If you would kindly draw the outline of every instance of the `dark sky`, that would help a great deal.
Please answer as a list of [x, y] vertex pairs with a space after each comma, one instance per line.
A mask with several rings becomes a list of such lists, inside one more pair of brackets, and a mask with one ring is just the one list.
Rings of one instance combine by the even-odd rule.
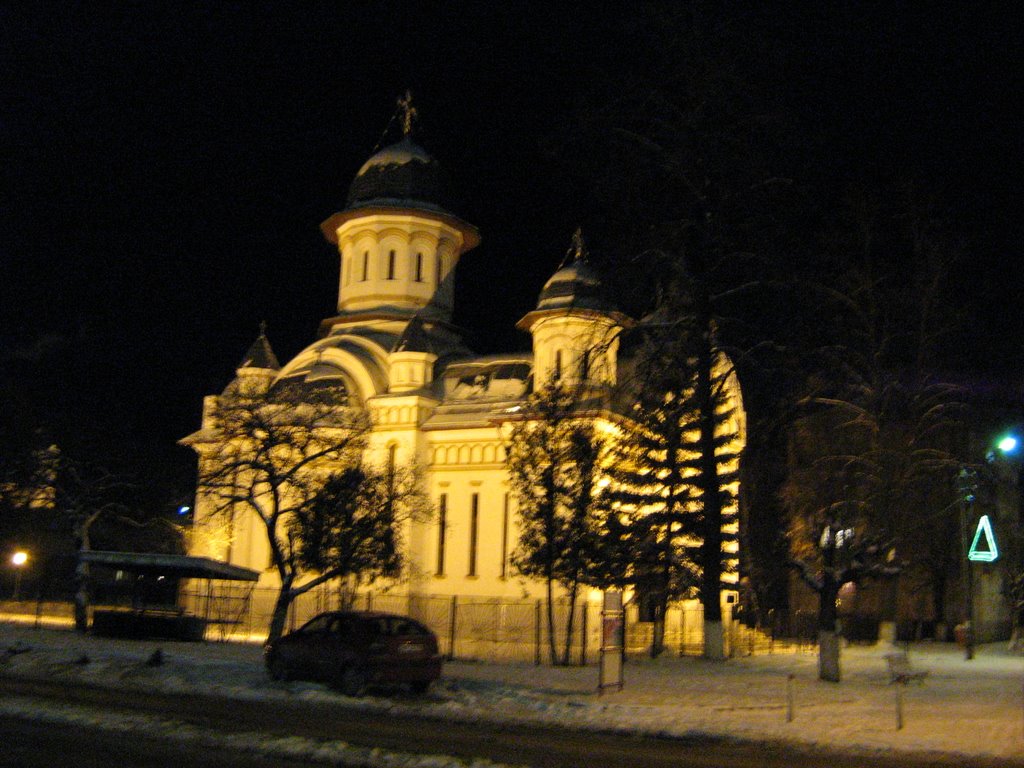
[[[317, 225], [342, 205], [349, 181], [381, 139], [399, 93], [410, 88], [420, 113], [420, 140], [455, 178], [463, 217], [480, 227], [484, 244], [462, 259], [457, 286], [457, 320], [473, 330], [470, 344], [482, 353], [526, 343], [511, 330], [561, 260], [575, 226], [592, 215], [549, 152], [549, 140], [584, 96], [649, 54], [631, 34], [636, 6], [581, 3], [66, 3], [4, 7], [0, 14], [0, 362], [26, 372], [39, 362], [92, 404], [81, 411], [83, 431], [115, 422], [134, 434], [169, 443], [197, 427], [202, 395], [221, 390], [263, 319], [282, 362], [312, 341], [318, 322], [335, 311], [338, 260]], [[823, 142], [838, 174], [880, 174], [897, 165], [961, 195], [980, 246], [963, 286], [973, 296], [979, 330], [1003, 334], [1002, 355], [1020, 348], [1020, 124], [1011, 114], [1022, 93], [1020, 31], [1012, 6], [949, 5], [941, 14], [861, 10], [852, 4], [790, 2], [751, 19], [751, 34], [778, 34], [764, 70], [775, 74], [785, 110]], [[643, 14], [658, 18], [657, 3]]]

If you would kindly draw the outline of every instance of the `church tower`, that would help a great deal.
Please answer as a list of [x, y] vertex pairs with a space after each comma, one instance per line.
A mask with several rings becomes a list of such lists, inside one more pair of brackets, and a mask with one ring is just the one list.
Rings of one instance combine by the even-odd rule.
[[632, 320], [620, 312], [604, 297], [601, 282], [596, 271], [589, 262], [581, 231], [577, 229], [563, 265], [547, 282], [541, 292], [536, 309], [526, 315], [517, 325], [519, 329], [529, 331], [533, 337], [534, 367], [534, 391], [559, 382], [565, 387], [590, 389], [611, 387], [617, 382], [617, 358], [620, 332], [632, 324]]
[[416, 113], [408, 94], [398, 102], [403, 134], [401, 139], [375, 153], [365, 162], [350, 185], [345, 208], [320, 224], [326, 239], [337, 246], [341, 261], [337, 309], [341, 320], [367, 315], [408, 319], [419, 312], [443, 323], [451, 319], [454, 271], [460, 256], [480, 243], [478, 230], [449, 211], [449, 193], [441, 166], [412, 139]]

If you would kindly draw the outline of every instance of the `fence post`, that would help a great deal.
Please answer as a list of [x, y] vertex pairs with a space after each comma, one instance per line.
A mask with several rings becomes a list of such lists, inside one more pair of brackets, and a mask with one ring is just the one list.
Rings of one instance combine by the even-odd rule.
[[448, 661], [454, 660], [455, 654], [455, 649], [457, 617], [457, 596], [452, 594], [450, 610], [449, 635], [449, 646]]
[[537, 599], [535, 606], [535, 665], [540, 666], [541, 662], [541, 626], [542, 604], [541, 599]]

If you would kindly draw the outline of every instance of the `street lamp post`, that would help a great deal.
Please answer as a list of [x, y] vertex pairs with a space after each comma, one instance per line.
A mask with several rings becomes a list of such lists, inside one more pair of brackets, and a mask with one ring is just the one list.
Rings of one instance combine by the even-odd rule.
[[14, 602], [19, 600], [20, 583], [22, 571], [28, 560], [28, 554], [24, 551], [19, 550], [13, 553], [11, 558], [11, 562], [15, 570], [15, 576], [13, 598]]
[[964, 595], [963, 627], [964, 631], [965, 660], [971, 660], [974, 656], [973, 609], [973, 570], [968, 551], [970, 545], [968, 537], [968, 519], [971, 507], [975, 499], [977, 484], [977, 479], [975, 471], [966, 467], [961, 469], [958, 478], [958, 488], [961, 499], [961, 513], [960, 517], [961, 539], [961, 545], [960, 549]]

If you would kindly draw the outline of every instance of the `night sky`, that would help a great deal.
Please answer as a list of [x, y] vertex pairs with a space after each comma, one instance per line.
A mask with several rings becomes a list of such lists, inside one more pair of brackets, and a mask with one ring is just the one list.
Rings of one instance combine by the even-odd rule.
[[[651, 54], [632, 33], [636, 8], [657, 19], [659, 6], [550, 3], [358, 3], [290, 4], [206, 3], [60, 3], [0, 9], [0, 363], [28, 381], [43, 368], [64, 393], [77, 392], [82, 431], [125, 432], [166, 446], [198, 427], [202, 395], [222, 390], [262, 322], [282, 363], [312, 341], [319, 321], [335, 312], [338, 257], [317, 226], [343, 205], [348, 183], [382, 138], [398, 94], [410, 88], [420, 117], [418, 139], [449, 171], [461, 201], [457, 213], [480, 228], [484, 243], [461, 260], [456, 291], [457, 321], [468, 329], [470, 345], [482, 354], [529, 343], [512, 329], [564, 255], [574, 228], [595, 216], [553, 147], [581, 100]], [[977, 330], [1004, 364], [1017, 360], [1024, 332], [1020, 309], [1020, 124], [1012, 114], [1021, 93], [1021, 31], [1011, 5], [950, 5], [940, 14], [853, 10], [822, 10], [831, 3], [791, 2], [734, 21], [754, 34], [778, 35], [766, 64], [791, 118], [823, 141], [837, 176], [882, 174], [897, 164], [960, 198], [976, 252], [962, 278]]]

